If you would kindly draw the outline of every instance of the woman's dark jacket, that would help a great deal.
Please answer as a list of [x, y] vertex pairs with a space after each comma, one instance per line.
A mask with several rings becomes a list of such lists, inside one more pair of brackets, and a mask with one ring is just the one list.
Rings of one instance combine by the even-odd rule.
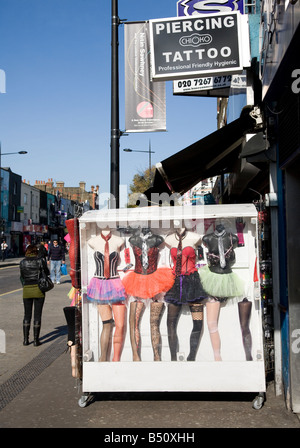
[[25, 257], [20, 263], [20, 271], [21, 277], [23, 281], [23, 285], [34, 285], [38, 283], [39, 274], [41, 268], [45, 271], [48, 276], [49, 274], [49, 270], [46, 262], [44, 258], [32, 257]]

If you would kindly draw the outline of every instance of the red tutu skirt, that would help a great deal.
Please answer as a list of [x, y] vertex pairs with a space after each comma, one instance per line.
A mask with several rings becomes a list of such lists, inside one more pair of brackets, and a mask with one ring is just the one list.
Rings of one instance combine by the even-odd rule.
[[150, 299], [160, 293], [166, 292], [173, 286], [175, 278], [171, 268], [167, 268], [161, 267], [152, 273], [145, 275], [137, 273], [133, 271], [126, 273], [122, 280], [127, 295], [136, 297], [144, 299]]

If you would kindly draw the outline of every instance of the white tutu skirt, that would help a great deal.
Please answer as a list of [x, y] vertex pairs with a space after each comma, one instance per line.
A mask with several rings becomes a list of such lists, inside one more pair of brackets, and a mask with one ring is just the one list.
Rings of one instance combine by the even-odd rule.
[[207, 265], [198, 270], [202, 285], [205, 292], [210, 296], [218, 298], [232, 298], [242, 296], [244, 295], [244, 282], [238, 275], [233, 272], [225, 274], [220, 274], [212, 272]]
[[123, 303], [126, 299], [126, 293], [123, 285], [120, 278], [106, 279], [101, 279], [94, 276], [90, 281], [87, 290], [87, 299], [92, 302], [100, 304], [106, 304]]

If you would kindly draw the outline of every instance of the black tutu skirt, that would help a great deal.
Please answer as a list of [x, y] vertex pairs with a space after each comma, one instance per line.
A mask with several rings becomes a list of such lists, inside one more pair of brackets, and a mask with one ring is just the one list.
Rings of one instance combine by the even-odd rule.
[[203, 289], [198, 272], [195, 272], [188, 275], [181, 275], [175, 278], [175, 282], [173, 286], [166, 294], [164, 300], [168, 303], [172, 303], [178, 305], [197, 303], [199, 303], [207, 298], [207, 295]]

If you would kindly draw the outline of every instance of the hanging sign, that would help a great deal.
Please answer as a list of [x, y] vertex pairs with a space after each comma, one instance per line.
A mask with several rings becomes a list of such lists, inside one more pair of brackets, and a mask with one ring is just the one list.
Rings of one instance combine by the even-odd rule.
[[209, 76], [205, 77], [189, 79], [178, 80], [174, 81], [174, 94], [196, 91], [203, 90], [208, 90], [214, 88], [221, 88], [230, 87], [231, 82], [232, 78], [232, 75], [227, 75], [223, 76], [213, 76], [209, 77]]
[[184, 79], [178, 80], [173, 81], [173, 95], [185, 95], [187, 94], [195, 96], [228, 97], [230, 93], [230, 89], [237, 89], [241, 90], [246, 88], [246, 74], [238, 75], [224, 75], [218, 74], [220, 75]]
[[230, 73], [241, 73], [245, 65], [249, 66], [251, 60], [243, 61], [242, 52], [242, 39], [247, 38], [246, 29], [242, 30], [241, 15], [235, 12], [229, 14], [220, 14], [174, 18], [149, 20], [153, 79], [159, 80], [171, 80], [191, 77]]
[[177, 1], [177, 16], [189, 16], [199, 14], [224, 13], [229, 13], [232, 11], [238, 11], [243, 14], [244, 12], [244, 0], [182, 0]]
[[[235, 87], [236, 81], [241, 79], [239, 75], [231, 75], [225, 73], [224, 75], [220, 74], [213, 76], [209, 76], [185, 79], [177, 80], [173, 80], [173, 95], [184, 95], [218, 97], [228, 97], [230, 93], [230, 88]], [[177, 16], [193, 16], [201, 14], [209, 14], [219, 12], [225, 12], [238, 11], [243, 14], [244, 12], [244, 0], [216, 0], [212, 2], [211, 0], [181, 0], [177, 2]], [[238, 82], [239, 86], [242, 83]]]
[[126, 132], [145, 132], [166, 131], [166, 113], [165, 86], [165, 82], [153, 82], [151, 77], [150, 62], [149, 25], [147, 22], [124, 23], [125, 41], [125, 128]]

